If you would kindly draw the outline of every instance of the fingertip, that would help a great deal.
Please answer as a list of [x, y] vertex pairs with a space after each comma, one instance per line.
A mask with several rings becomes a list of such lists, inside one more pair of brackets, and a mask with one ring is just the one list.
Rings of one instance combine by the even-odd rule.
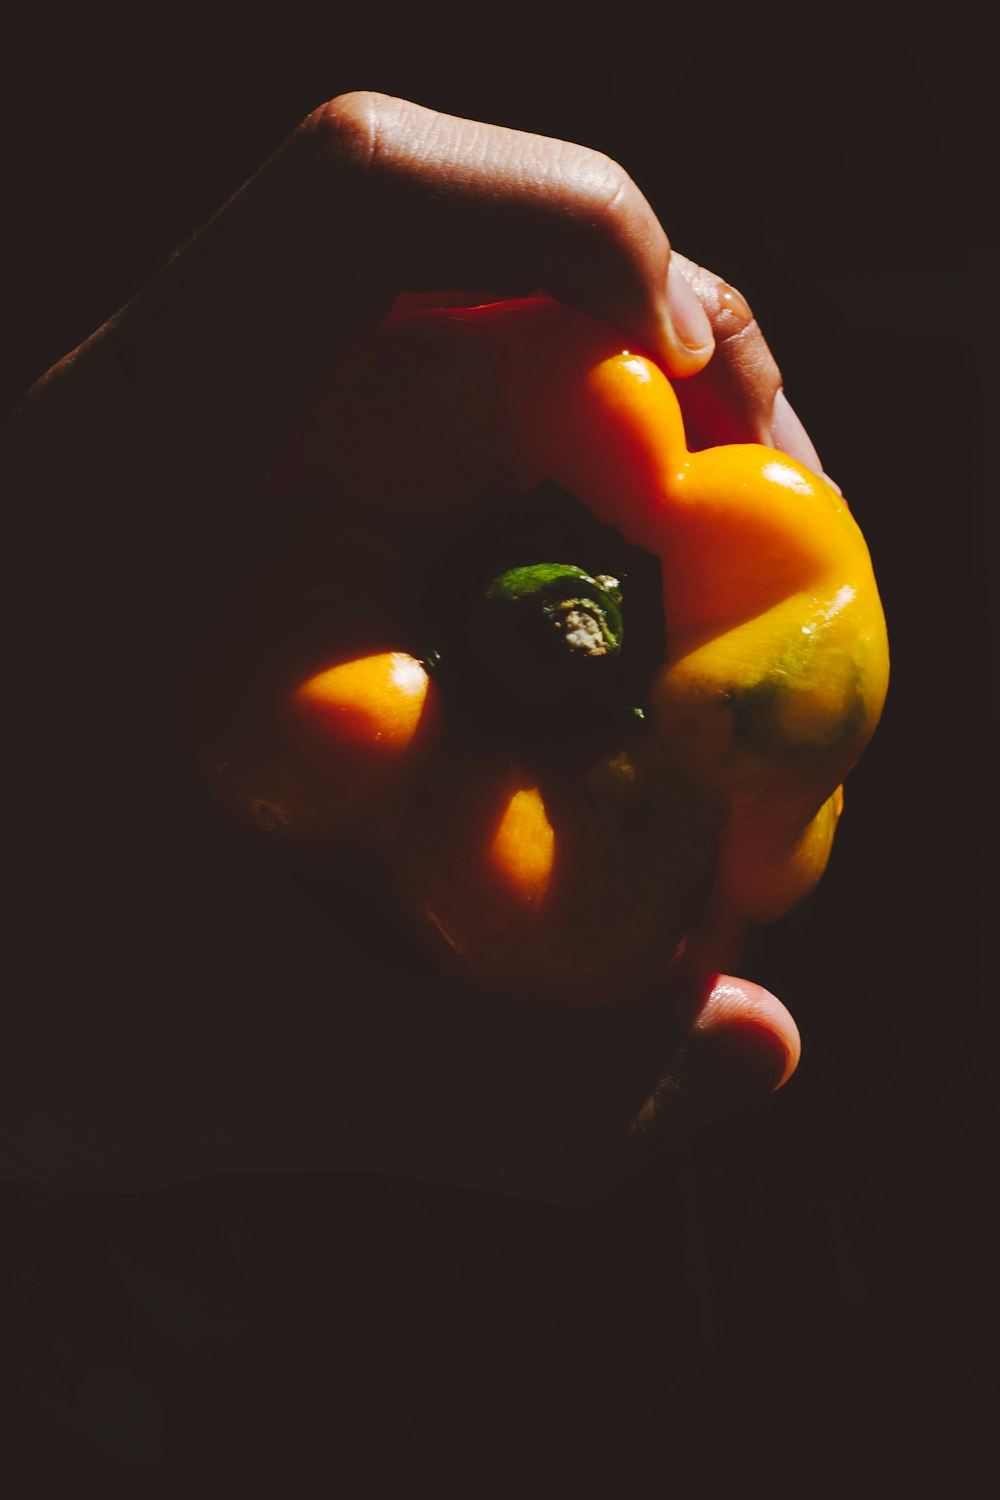
[[803, 424], [789, 402], [783, 390], [779, 388], [774, 399], [771, 440], [773, 447], [797, 460], [814, 473], [822, 475], [824, 471], [820, 458]]
[[785, 1085], [797, 1068], [801, 1054], [801, 1039], [796, 1023], [787, 1009], [773, 994], [753, 982], [726, 975], [718, 975], [695, 1024], [693, 1038], [711, 1051], [714, 1071], [727, 1074], [729, 1085], [738, 1093], [746, 1093], [752, 1097], [776, 1091]]
[[717, 974], [705, 980], [705, 998], [681, 1048], [672, 1055], [672, 1064], [633, 1120], [632, 1133], [641, 1163], [710, 1126], [764, 1101], [787, 1082], [797, 1067], [801, 1050], [798, 1029], [786, 1008], [771, 994], [752, 982]]

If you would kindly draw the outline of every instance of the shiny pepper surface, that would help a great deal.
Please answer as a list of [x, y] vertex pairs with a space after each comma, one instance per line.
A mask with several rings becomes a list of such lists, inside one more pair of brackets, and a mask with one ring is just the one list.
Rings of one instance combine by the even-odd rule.
[[750, 443], [688, 452], [677, 397], [663, 372], [607, 326], [541, 297], [515, 302], [397, 312], [343, 355], [272, 484], [276, 545], [243, 619], [202, 677], [199, 743], [226, 806], [274, 839], [311, 853], [313, 868], [372, 885], [433, 964], [489, 989], [604, 1004], [641, 992], [716, 928], [779, 916], [811, 889], [825, 868], [842, 802], [841, 784], [877, 724], [889, 668], [883, 616], [865, 542], [843, 499], [820, 478], [786, 455]]

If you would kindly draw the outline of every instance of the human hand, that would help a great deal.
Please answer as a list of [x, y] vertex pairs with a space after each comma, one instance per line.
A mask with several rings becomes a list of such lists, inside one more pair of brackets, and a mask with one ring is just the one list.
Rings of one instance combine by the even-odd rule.
[[[6, 463], [22, 498], [15, 519], [24, 566], [11, 591], [22, 634], [11, 666], [23, 683], [25, 823], [14, 849], [28, 901], [19, 928], [33, 974], [4, 1061], [0, 1165], [6, 1173], [86, 1186], [137, 1187], [216, 1172], [356, 1168], [406, 1172], [554, 1198], [603, 1192], [684, 1133], [766, 1094], [795, 1068], [799, 1040], [785, 1007], [754, 985], [716, 977], [693, 956], [672, 990], [626, 1012], [601, 1017], [497, 1003], [367, 951], [328, 922], [281, 868], [246, 850], [185, 791], [171, 715], [173, 628], [188, 586], [243, 517], [329, 360], [403, 290], [545, 291], [615, 324], [675, 377], [694, 441], [766, 440], [817, 468], [815, 450], [780, 399], [780, 376], [742, 297], [671, 250], [648, 204], [619, 167], [587, 149], [449, 117], [381, 96], [346, 96], [314, 113], [235, 199], [122, 312], [40, 382], [8, 426]], [[706, 963], [738, 945], [738, 934], [713, 934]]]

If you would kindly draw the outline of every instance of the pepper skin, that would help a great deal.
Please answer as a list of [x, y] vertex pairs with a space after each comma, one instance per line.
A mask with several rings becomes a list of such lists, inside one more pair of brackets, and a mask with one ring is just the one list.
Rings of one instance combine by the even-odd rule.
[[660, 369], [607, 326], [541, 297], [514, 302], [396, 311], [340, 359], [273, 481], [272, 538], [282, 538], [253, 593], [237, 601], [227, 647], [206, 651], [195, 695], [196, 753], [231, 813], [345, 878], [374, 882], [432, 963], [486, 989], [589, 1003], [616, 1003], [657, 981], [688, 947], [713, 958], [711, 932], [782, 915], [811, 889], [825, 868], [842, 802], [842, 782], [874, 730], [887, 688], [888, 660], [884, 620], [866, 546], [845, 502], [824, 481], [784, 454], [750, 443], [688, 452], [676, 393]]

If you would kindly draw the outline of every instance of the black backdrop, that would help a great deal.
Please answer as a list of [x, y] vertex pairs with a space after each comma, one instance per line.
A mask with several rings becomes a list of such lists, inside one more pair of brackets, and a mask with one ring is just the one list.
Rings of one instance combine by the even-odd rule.
[[993, 1202], [997, 1177], [992, 1006], [984, 959], [995, 677], [991, 647], [994, 482], [988, 465], [994, 335], [987, 160], [996, 11], [984, 4], [845, 7], [812, 13], [662, 6], [558, 23], [546, 11], [410, 10], [405, 20], [259, 11], [37, 12], [6, 25], [1, 406], [121, 304], [319, 101], [353, 87], [374, 87], [448, 111], [578, 140], [617, 156], [647, 194], [679, 248], [717, 270], [749, 296], [785, 373], [786, 388], [869, 537], [889, 621], [895, 668], [885, 719], [851, 785], [837, 849], [820, 891], [787, 921], [752, 938], [742, 971], [780, 994], [801, 1023], [804, 1061], [787, 1089], [594, 1208], [553, 1208], [374, 1179], [223, 1180], [132, 1198], [65, 1197], [22, 1186], [6, 1192], [0, 1429], [8, 1462], [32, 1474], [11, 1493], [50, 1495], [92, 1476], [114, 1495], [401, 1493], [428, 1481], [467, 1494], [723, 1494], [734, 1483], [865, 1493], [967, 1492], [996, 1412]]

